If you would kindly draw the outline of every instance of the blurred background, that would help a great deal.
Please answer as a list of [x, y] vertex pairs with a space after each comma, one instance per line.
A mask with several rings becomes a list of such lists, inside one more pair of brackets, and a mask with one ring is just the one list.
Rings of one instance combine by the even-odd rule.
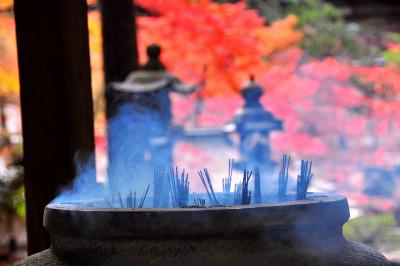
[[[400, 192], [399, 188], [400, 166], [400, 26], [400, 4], [393, 1], [258, 0], [236, 1], [135, 0], [138, 50], [141, 63], [145, 61], [145, 48], [152, 43], [158, 43], [163, 47], [162, 60], [170, 71], [189, 83], [204, 79], [206, 84], [197, 93], [187, 96], [173, 95], [173, 123], [188, 129], [220, 128], [229, 123], [243, 104], [240, 92], [242, 86], [252, 74], [265, 91], [260, 101], [263, 106], [284, 123], [284, 130], [270, 133], [271, 157], [278, 162], [284, 152], [296, 158], [306, 158], [314, 162], [314, 178], [310, 191], [339, 193], [349, 198], [352, 219], [344, 227], [346, 237], [372, 246], [395, 262], [400, 262]], [[0, 265], [8, 265], [26, 256], [25, 208], [23, 182], [23, 161], [19, 93], [18, 67], [13, 6], [13, 0], [0, 0]], [[107, 150], [101, 22], [99, 4], [96, 0], [89, 0], [88, 19], [92, 76], [92, 94], [94, 103], [96, 156], [99, 182], [104, 181], [107, 164]], [[174, 161], [181, 167], [196, 170], [206, 165], [215, 172], [224, 171], [227, 159], [240, 156], [236, 148], [237, 136], [232, 136], [231, 142], [221, 142], [217, 153], [213, 142], [179, 141], [174, 146]]]

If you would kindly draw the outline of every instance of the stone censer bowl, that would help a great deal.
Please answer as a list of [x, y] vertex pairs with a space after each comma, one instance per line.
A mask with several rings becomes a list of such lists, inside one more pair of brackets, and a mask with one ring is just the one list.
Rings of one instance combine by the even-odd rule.
[[18, 265], [203, 265], [274, 265], [325, 265], [390, 265], [385, 257], [368, 247], [345, 239], [342, 233], [342, 228], [349, 218], [349, 208], [346, 198], [333, 195], [312, 195], [305, 200], [265, 204], [225, 207], [183, 208], [149, 209], [103, 208], [69, 204], [51, 204], [46, 207], [44, 214], [44, 226], [51, 236], [51, 248], [27, 258]]

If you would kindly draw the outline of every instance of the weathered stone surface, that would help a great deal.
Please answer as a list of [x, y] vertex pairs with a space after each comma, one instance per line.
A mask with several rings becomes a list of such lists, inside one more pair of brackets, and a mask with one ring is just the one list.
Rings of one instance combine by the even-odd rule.
[[295, 201], [286, 203], [202, 209], [150, 209], [146, 210], [112, 209], [101, 209], [72, 206], [47, 206], [44, 225], [52, 237], [52, 249], [27, 258], [20, 265], [175, 265], [212, 265], [219, 266], [250, 265], [254, 266], [269, 265], [277, 266], [282, 265], [311, 266], [320, 265], [327, 266], [334, 265], [355, 266], [362, 265], [381, 266], [390, 265], [383, 256], [366, 246], [346, 240], [342, 234], [342, 226], [348, 219], [348, 207], [346, 199], [339, 197], [330, 197], [324, 196], [302, 201]]
[[[355, 266], [381, 266], [390, 265], [383, 256], [368, 247], [352, 242], [347, 242], [337, 250], [333, 249], [329, 250], [325, 248], [319, 249], [308, 249], [288, 247], [277, 245], [268, 250], [264, 248], [256, 249], [247, 241], [243, 242], [239, 241], [225, 245], [227, 243], [212, 243], [208, 240], [204, 240], [186, 245], [185, 243], [176, 243], [161, 245], [153, 243], [147, 243], [137, 252], [129, 252], [125, 251], [120, 253], [106, 252], [101, 248], [96, 254], [77, 254], [68, 256], [65, 260], [60, 259], [50, 249], [29, 257], [17, 265], [24, 266], [31, 266], [46, 265], [55, 266], [78, 265], [139, 265], [143, 266], [150, 265], [191, 265], [195, 266], [214, 265], [218, 266], [233, 265], [241, 265], [245, 266], [250, 265], [258, 266], [267, 265], [275, 266], [284, 265], [309, 266], [328, 266], [332, 265]], [[234, 250], [227, 250], [234, 246]], [[142, 252], [147, 247], [147, 251]]]
[[16, 266], [45, 266], [43, 265], [50, 266], [67, 266], [72, 265], [74, 264], [70, 264], [56, 256], [52, 250], [48, 249], [41, 252], [35, 254], [28, 257], [22, 261], [16, 264]]

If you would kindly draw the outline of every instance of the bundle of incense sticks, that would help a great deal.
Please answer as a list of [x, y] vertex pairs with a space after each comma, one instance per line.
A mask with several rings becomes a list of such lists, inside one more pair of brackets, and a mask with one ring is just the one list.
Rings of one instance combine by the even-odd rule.
[[136, 192], [132, 193], [132, 190], [129, 191], [131, 192], [127, 195], [126, 200], [126, 204], [127, 208], [136, 208]]
[[[164, 168], [159, 167], [154, 170], [154, 207], [158, 207], [164, 201], [159, 197], [162, 193], [163, 182], [163, 178], [167, 175], [169, 182], [173, 207], [184, 207], [188, 206], [189, 198], [189, 177], [184, 168], [180, 173], [177, 167], [171, 168], [169, 174], [164, 174]], [[249, 190], [249, 183], [253, 172], [244, 169], [242, 181], [235, 185], [233, 193], [230, 191], [233, 178], [234, 159], [229, 159], [228, 164], [228, 173], [227, 178], [222, 178], [222, 193], [233, 195], [233, 205], [246, 205], [251, 204], [252, 196], [252, 191]], [[301, 171], [297, 178], [296, 199], [300, 200], [306, 198], [308, 188], [313, 176], [311, 172], [312, 162], [302, 160], [301, 165]], [[289, 178], [289, 170], [291, 159], [290, 155], [284, 154], [282, 158], [282, 165], [279, 173], [277, 198], [281, 201], [285, 200], [287, 195], [287, 189]], [[208, 169], [205, 168], [197, 172], [206, 191], [210, 206], [217, 206], [221, 205], [216, 196]], [[254, 167], [254, 197], [253, 202], [257, 204], [262, 202], [261, 179], [261, 173], [259, 167]], [[131, 192], [126, 199], [126, 206], [136, 208], [136, 194]], [[205, 199], [199, 198], [193, 199], [193, 206], [205, 207], [206, 203]], [[147, 194], [147, 189], [138, 205], [143, 206], [144, 199]], [[119, 193], [119, 206], [124, 206], [121, 195]]]
[[179, 174], [178, 167], [176, 167], [175, 170], [171, 167], [168, 177], [170, 185], [171, 195], [172, 199], [173, 207], [183, 207], [188, 205], [189, 195], [189, 188], [188, 173], [185, 173], [185, 169], [184, 168], [180, 175]]
[[203, 171], [198, 171], [199, 176], [206, 190], [210, 203], [212, 206], [216, 206], [220, 205], [219, 202], [216, 197], [214, 191], [210, 176], [208, 171], [207, 168], [204, 168]]
[[313, 176], [311, 172], [312, 166], [312, 162], [310, 161], [306, 161], [302, 160], [301, 163], [301, 171], [299, 176], [298, 174], [297, 183], [297, 191], [296, 198], [299, 200], [305, 199], [307, 194], [308, 187]]
[[249, 185], [249, 181], [252, 175], [252, 171], [249, 172], [245, 169], [244, 171], [242, 185], [242, 205], [249, 205], [251, 201], [251, 192], [248, 187]]

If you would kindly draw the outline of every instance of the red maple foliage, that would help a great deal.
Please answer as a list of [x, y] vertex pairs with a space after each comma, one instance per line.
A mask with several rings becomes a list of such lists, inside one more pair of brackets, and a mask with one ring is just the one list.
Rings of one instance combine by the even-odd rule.
[[302, 33], [295, 30], [297, 19], [293, 15], [270, 26], [265, 26], [264, 21], [255, 10], [246, 9], [245, 3], [241, 2], [234, 4], [218, 4], [208, 0], [196, 1], [175, 0], [171, 1], [160, 1], [138, 0], [137, 3], [147, 8], [154, 10], [161, 15], [157, 17], [142, 17], [138, 19], [139, 34], [138, 39], [141, 55], [144, 55], [145, 47], [151, 43], [160, 43], [163, 48], [162, 58], [170, 70], [187, 81], [193, 81], [204, 78], [208, 81], [204, 92], [206, 96], [227, 95], [239, 91], [241, 84], [247, 80], [250, 74], [258, 75], [271, 65], [269, 57], [276, 52], [296, 44], [302, 37]]

